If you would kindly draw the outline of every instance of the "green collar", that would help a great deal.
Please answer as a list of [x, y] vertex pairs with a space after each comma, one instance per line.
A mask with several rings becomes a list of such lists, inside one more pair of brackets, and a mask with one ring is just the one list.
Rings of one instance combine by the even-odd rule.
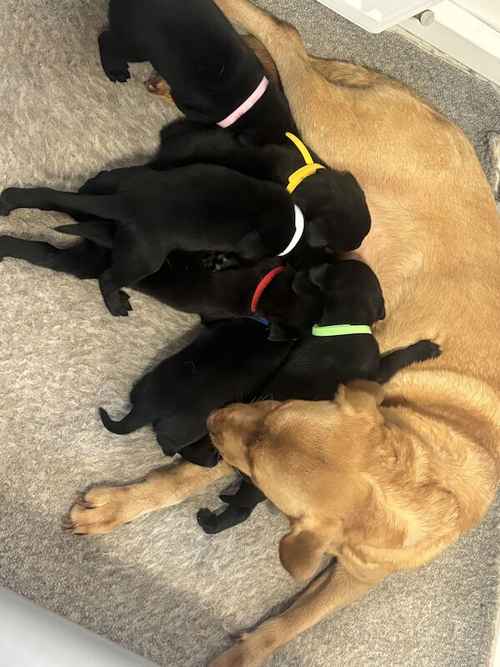
[[315, 336], [325, 337], [334, 336], [340, 336], [356, 334], [373, 334], [370, 325], [359, 325], [343, 324], [320, 326], [322, 325], [315, 324], [312, 329], [312, 335]]

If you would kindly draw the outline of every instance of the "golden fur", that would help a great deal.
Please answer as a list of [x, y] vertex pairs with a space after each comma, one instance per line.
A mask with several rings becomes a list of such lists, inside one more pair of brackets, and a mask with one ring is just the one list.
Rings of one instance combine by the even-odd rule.
[[214, 667], [253, 667], [263, 664], [275, 650], [327, 615], [361, 597], [389, 573], [427, 563], [483, 517], [495, 495], [500, 471], [500, 335], [500, 228], [492, 194], [473, 149], [461, 131], [399, 83], [355, 65], [308, 57], [296, 31], [244, 0], [216, 0], [223, 11], [264, 43], [274, 61], [303, 139], [332, 167], [352, 171], [364, 188], [373, 219], [372, 230], [358, 253], [377, 272], [385, 295], [387, 318], [375, 330], [383, 351], [429, 337], [442, 345], [442, 357], [400, 371], [384, 390], [372, 383], [360, 382], [341, 388], [334, 402], [266, 402], [231, 406], [209, 417], [211, 435], [227, 461], [208, 471], [184, 464], [151, 473], [142, 483], [93, 489], [71, 509], [69, 528], [77, 533], [102, 533], [151, 510], [175, 504], [236, 467], [247, 473], [290, 520], [290, 532], [280, 541], [280, 560], [293, 577], [302, 581], [314, 574], [324, 554], [337, 556], [337, 562], [311, 583], [287, 611], [267, 621], [210, 664]]

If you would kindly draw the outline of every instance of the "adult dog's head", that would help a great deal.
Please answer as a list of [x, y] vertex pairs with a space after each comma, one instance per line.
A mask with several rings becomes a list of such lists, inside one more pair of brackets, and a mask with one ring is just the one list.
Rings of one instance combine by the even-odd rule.
[[235, 404], [212, 413], [207, 422], [213, 443], [227, 462], [250, 477], [254, 483], [289, 518], [291, 530], [280, 542], [280, 558], [284, 567], [296, 580], [303, 580], [311, 576], [319, 565], [324, 553], [332, 553], [342, 543], [346, 524], [360, 524], [359, 515], [363, 513], [370, 493], [369, 484], [363, 473], [373, 452], [383, 439], [383, 420], [378, 408], [382, 400], [382, 389], [375, 383], [358, 381], [346, 386], [341, 386], [334, 401], [289, 401], [285, 402], [265, 401], [248, 404]]

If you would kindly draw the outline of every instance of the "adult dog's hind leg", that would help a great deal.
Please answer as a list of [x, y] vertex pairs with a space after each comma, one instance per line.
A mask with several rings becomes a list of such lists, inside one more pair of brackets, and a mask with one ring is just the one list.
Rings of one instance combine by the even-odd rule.
[[24, 260], [34, 265], [69, 274], [82, 279], [89, 279], [96, 278], [109, 266], [111, 257], [109, 251], [89, 241], [83, 241], [72, 247], [61, 249], [45, 242], [20, 239], [9, 236], [0, 236], [0, 260], [6, 257]]
[[200, 492], [210, 484], [234, 472], [226, 463], [222, 462], [211, 468], [205, 468], [183, 461], [178, 464], [153, 470], [142, 481], [119, 486], [95, 486], [81, 496], [72, 507], [63, 525], [68, 530], [77, 535], [85, 535], [106, 533], [145, 514], [180, 503], [195, 493]]
[[347, 606], [365, 595], [372, 586], [382, 579], [383, 575], [372, 574], [369, 582], [356, 579], [348, 572], [342, 564], [338, 563], [336, 567], [330, 567], [307, 587], [290, 607], [283, 613], [264, 622], [252, 632], [243, 634], [241, 641], [210, 663], [208, 667], [258, 667], [264, 664], [276, 650], [293, 639], [299, 634], [310, 628], [335, 611]]

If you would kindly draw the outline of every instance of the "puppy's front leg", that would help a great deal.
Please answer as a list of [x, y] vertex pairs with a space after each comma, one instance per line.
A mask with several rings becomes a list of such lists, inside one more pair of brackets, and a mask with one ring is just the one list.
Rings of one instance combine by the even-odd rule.
[[205, 468], [183, 461], [176, 465], [156, 469], [150, 472], [143, 481], [119, 486], [97, 486], [92, 488], [76, 501], [63, 525], [66, 530], [78, 535], [86, 535], [107, 533], [119, 526], [128, 523], [145, 514], [180, 503], [195, 493], [200, 491], [213, 482], [234, 472], [224, 461], [211, 468]]
[[125, 56], [120, 49], [120, 45], [111, 31], [107, 30], [101, 33], [98, 39], [101, 63], [103, 70], [110, 81], [123, 83], [130, 79], [129, 66]]
[[339, 562], [336, 567], [331, 566], [307, 587], [288, 610], [278, 616], [266, 621], [252, 632], [242, 635], [242, 639], [230, 649], [210, 663], [208, 667], [259, 667], [265, 664], [276, 650], [293, 639], [300, 633], [310, 628], [335, 611], [349, 605], [366, 594], [373, 585], [382, 579], [383, 575], [370, 577], [370, 582], [357, 580]]
[[437, 344], [429, 340], [423, 339], [413, 344], [401, 349], [395, 350], [381, 357], [380, 361], [379, 372], [376, 381], [382, 384], [387, 382], [401, 369], [413, 363], [425, 361], [432, 358], [438, 358], [441, 354], [441, 349]]

